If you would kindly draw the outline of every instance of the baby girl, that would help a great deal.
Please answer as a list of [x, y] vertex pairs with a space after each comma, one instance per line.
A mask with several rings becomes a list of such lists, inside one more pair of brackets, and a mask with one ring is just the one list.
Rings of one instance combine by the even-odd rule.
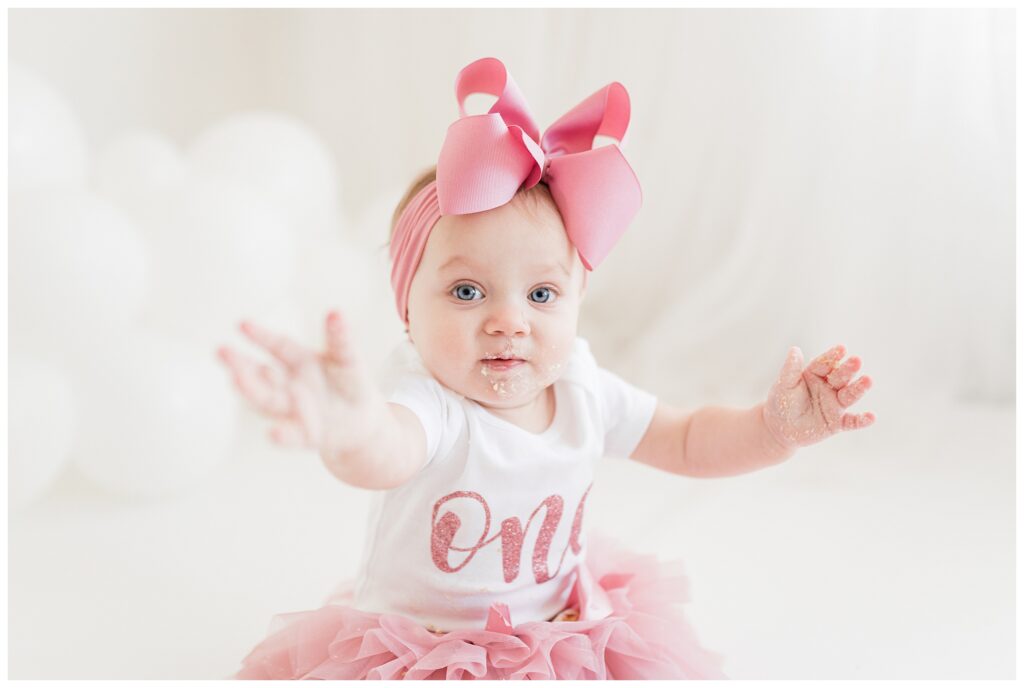
[[[588, 541], [582, 524], [596, 460], [604, 456], [627, 457], [668, 472], [693, 477], [732, 476], [782, 462], [802, 446], [873, 423], [874, 415], [846, 412], [872, 385], [867, 376], [851, 381], [861, 362], [837, 345], [804, 366], [800, 350], [793, 346], [764, 402], [744, 411], [710, 406], [689, 412], [670, 406], [598, 366], [576, 328], [589, 273], [606, 256], [640, 207], [640, 185], [617, 145], [592, 148], [597, 134], [622, 141], [630, 117], [629, 100], [623, 85], [614, 82], [586, 99], [540, 135], [523, 98], [501, 61], [488, 57], [464, 67], [455, 83], [461, 116], [448, 130], [436, 167], [415, 182], [396, 210], [391, 236], [392, 278], [398, 314], [407, 326], [403, 372], [388, 396], [380, 391], [353, 348], [348, 324], [337, 311], [326, 316], [326, 348], [318, 352], [247, 322], [242, 332], [273, 355], [278, 365], [266, 365], [225, 347], [219, 352], [242, 394], [276, 423], [270, 436], [279, 443], [316, 449], [332, 474], [349, 484], [377, 491], [359, 576], [317, 609], [278, 616], [274, 631], [245, 658], [239, 678], [293, 679], [430, 678], [722, 678], [720, 657], [701, 646], [681, 613], [687, 581], [669, 565], [600, 540]], [[469, 116], [462, 105], [472, 92], [498, 96], [488, 114]]]

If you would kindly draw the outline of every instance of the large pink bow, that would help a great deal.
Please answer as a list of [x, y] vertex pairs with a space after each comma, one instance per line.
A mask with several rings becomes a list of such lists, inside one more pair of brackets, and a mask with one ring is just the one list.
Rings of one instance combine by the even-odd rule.
[[[538, 141], [538, 129], [515, 82], [499, 59], [483, 57], [462, 69], [455, 82], [460, 118], [449, 126], [437, 164], [437, 198], [442, 215], [468, 214], [496, 208], [509, 202], [521, 186], [528, 189], [542, 180], [548, 185], [559, 210], [568, 235], [587, 269], [592, 269], [606, 257], [642, 205], [642, 193], [638, 179], [616, 144], [593, 149], [594, 138], [600, 134], [622, 142], [629, 121], [630, 103], [626, 88], [615, 81], [591, 95], [551, 125]], [[483, 92], [499, 97], [487, 114], [467, 116], [463, 105], [467, 95]]]

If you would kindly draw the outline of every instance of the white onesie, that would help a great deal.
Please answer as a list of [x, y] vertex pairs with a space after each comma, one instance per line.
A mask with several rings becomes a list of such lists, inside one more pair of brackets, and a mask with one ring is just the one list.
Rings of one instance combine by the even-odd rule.
[[403, 360], [405, 369], [388, 401], [408, 407], [420, 418], [426, 432], [428, 464], [404, 485], [375, 494], [361, 569], [356, 582], [354, 606], [368, 612], [404, 614], [433, 629], [483, 628], [492, 602], [506, 603], [513, 624], [550, 619], [564, 608], [575, 581], [577, 563], [586, 555], [583, 522], [586, 498], [593, 480], [594, 462], [603, 456], [628, 457], [640, 442], [653, 416], [657, 399], [597, 365], [585, 340], [577, 338], [565, 371], [555, 384], [556, 411], [552, 425], [542, 433], [532, 433], [494, 415], [478, 404], [446, 388], [429, 375], [411, 344], [406, 341], [393, 358]]

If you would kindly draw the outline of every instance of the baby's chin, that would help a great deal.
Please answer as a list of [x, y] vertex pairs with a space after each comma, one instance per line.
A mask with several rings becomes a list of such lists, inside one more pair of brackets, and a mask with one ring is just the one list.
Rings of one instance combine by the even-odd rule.
[[431, 372], [444, 385], [458, 394], [488, 408], [507, 409], [519, 407], [532, 402], [559, 378], [565, 366], [564, 362], [545, 362], [531, 361], [508, 370], [497, 370], [482, 364], [478, 364], [463, 372], [457, 372], [452, 370]]
[[485, 407], [504, 409], [517, 407], [532, 402], [557, 379], [557, 376], [541, 375], [530, 365], [524, 365], [508, 371], [499, 372], [488, 370], [485, 366], [480, 369], [480, 378], [465, 395]]

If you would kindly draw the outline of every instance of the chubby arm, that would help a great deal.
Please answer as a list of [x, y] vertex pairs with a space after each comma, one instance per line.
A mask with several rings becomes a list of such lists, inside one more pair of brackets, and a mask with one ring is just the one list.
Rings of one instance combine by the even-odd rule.
[[711, 406], [701, 408], [691, 413], [659, 403], [648, 429], [630, 458], [666, 471], [693, 477], [725, 477], [744, 473], [780, 463], [790, 457], [799, 447], [813, 444], [842, 431], [868, 427], [876, 420], [872, 412], [857, 414], [845, 412], [871, 387], [871, 380], [867, 375], [850, 382], [861, 363], [858, 357], [851, 357], [840, 366], [846, 348], [837, 344], [804, 367], [802, 353], [798, 347], [791, 347], [777, 379], [770, 390], [766, 401], [746, 410]]
[[780, 463], [790, 457], [796, 451], [779, 443], [770, 432], [762, 417], [762, 403], [751, 409], [737, 409], [709, 406], [690, 413], [659, 402], [647, 431], [630, 458], [661, 470], [690, 477], [707, 478], [733, 476]]
[[369, 431], [363, 441], [336, 451], [321, 449], [321, 457], [329, 471], [340, 480], [352, 485], [368, 489], [389, 489], [403, 484], [417, 473], [426, 462], [426, 441], [425, 432], [417, 416], [405, 406], [385, 402], [379, 419], [368, 426]]

